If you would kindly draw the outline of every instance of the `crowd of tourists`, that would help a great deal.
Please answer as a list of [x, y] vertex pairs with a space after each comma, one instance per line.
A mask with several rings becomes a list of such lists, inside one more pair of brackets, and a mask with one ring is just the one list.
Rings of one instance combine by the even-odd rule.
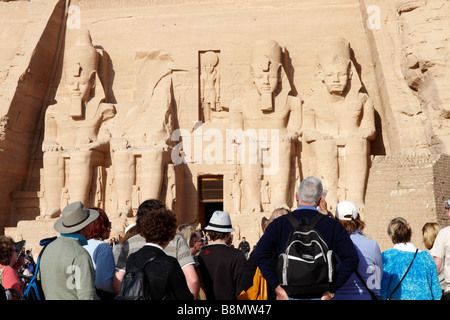
[[[215, 211], [203, 230], [198, 230], [188, 224], [178, 224], [176, 215], [162, 202], [153, 198], [142, 202], [137, 211], [135, 223], [126, 228], [124, 235], [117, 241], [107, 241], [111, 235], [111, 224], [106, 212], [99, 208], [87, 208], [79, 201], [66, 206], [53, 227], [60, 235], [51, 239], [39, 255], [39, 261], [24, 249], [25, 241], [16, 242], [9, 236], [0, 236], [0, 283], [4, 289], [0, 294], [0, 299], [13, 300], [28, 299], [26, 292], [31, 278], [35, 275], [43, 300], [96, 300], [131, 299], [174, 300], [284, 300], [446, 300], [450, 291], [450, 227], [442, 227], [434, 222], [426, 223], [421, 231], [426, 250], [420, 250], [411, 242], [412, 230], [407, 220], [399, 216], [386, 223], [387, 232], [392, 241], [392, 248], [381, 252], [377, 242], [364, 234], [365, 224], [354, 203], [348, 200], [339, 202], [334, 212], [328, 212], [326, 200], [322, 198], [323, 185], [317, 177], [307, 177], [301, 183], [296, 193], [298, 208], [292, 211], [284, 208], [275, 209], [270, 217], [261, 220], [262, 236], [252, 250], [244, 237], [237, 249], [233, 245], [233, 226], [229, 212]], [[142, 270], [141, 291], [136, 290], [136, 270]], [[450, 199], [445, 202], [446, 215], [450, 220]], [[310, 241], [311, 245], [305, 246], [304, 241]]]

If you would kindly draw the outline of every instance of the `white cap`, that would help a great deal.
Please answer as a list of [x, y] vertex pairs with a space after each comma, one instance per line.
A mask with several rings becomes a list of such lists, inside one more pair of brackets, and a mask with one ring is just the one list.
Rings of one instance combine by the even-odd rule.
[[336, 208], [335, 215], [337, 219], [347, 221], [355, 220], [358, 216], [358, 212], [356, 207], [354, 203], [350, 201], [346, 200], [339, 203], [338, 204]]

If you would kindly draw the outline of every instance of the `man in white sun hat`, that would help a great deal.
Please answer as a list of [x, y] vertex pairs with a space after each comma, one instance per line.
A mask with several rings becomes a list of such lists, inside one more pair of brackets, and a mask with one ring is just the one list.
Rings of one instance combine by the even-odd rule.
[[238, 295], [240, 277], [246, 266], [246, 259], [244, 253], [237, 249], [231, 247], [227, 244], [231, 239], [231, 232], [236, 231], [232, 226], [230, 216], [228, 212], [220, 211], [215, 211], [212, 216], [205, 230], [206, 230], [210, 240], [208, 244], [202, 248], [198, 256], [199, 268], [202, 280], [202, 287], [205, 293], [207, 300], [236, 300]]
[[42, 287], [46, 300], [96, 300], [96, 295], [94, 280], [94, 270], [91, 258], [89, 254], [82, 246], [87, 244], [86, 236], [89, 224], [98, 218], [99, 214], [96, 210], [88, 209], [80, 202], [75, 202], [66, 206], [62, 211], [61, 217], [55, 222], [54, 229], [61, 234], [57, 239], [47, 245], [41, 257], [38, 277], [41, 281]]

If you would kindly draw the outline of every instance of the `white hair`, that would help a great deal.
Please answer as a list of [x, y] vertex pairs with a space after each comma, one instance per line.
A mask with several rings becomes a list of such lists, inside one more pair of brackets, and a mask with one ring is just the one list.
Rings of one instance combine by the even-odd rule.
[[322, 196], [323, 188], [321, 180], [318, 178], [313, 176], [309, 176], [302, 181], [299, 186], [297, 194], [299, 202], [302, 202], [309, 205], [313, 206], [317, 206]]

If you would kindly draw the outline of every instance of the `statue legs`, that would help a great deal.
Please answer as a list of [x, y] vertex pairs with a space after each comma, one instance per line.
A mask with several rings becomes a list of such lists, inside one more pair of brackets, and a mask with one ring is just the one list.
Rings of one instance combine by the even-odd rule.
[[[116, 216], [132, 217], [133, 213], [132, 209], [133, 191], [133, 187], [136, 183], [136, 163], [133, 149], [123, 149], [114, 151], [114, 176], [116, 188], [117, 206]], [[163, 183], [164, 175], [164, 163], [163, 161], [164, 151], [156, 149], [146, 149], [141, 151], [141, 168], [139, 185], [139, 189], [143, 200], [152, 199], [159, 199]]]
[[147, 149], [142, 151], [142, 168], [140, 184], [141, 191], [143, 200], [152, 199], [159, 199], [162, 187], [164, 175], [164, 164], [163, 160], [164, 151], [160, 149]]
[[92, 179], [92, 165], [93, 151], [77, 151], [71, 153], [70, 158], [69, 188], [70, 198], [70, 202], [80, 201], [83, 203], [87, 203], [89, 193], [91, 185]]
[[117, 209], [116, 216], [132, 216], [132, 208], [131, 204], [132, 200], [132, 189], [135, 182], [136, 173], [135, 164], [135, 159], [133, 154], [130, 149], [118, 150], [114, 151], [114, 174], [116, 189], [117, 205]]
[[289, 208], [287, 201], [289, 188], [291, 161], [291, 144], [290, 140], [286, 141], [282, 140], [279, 143], [279, 149], [275, 150], [271, 147], [271, 166], [275, 166], [279, 168], [271, 168], [271, 174], [272, 175], [268, 176], [270, 182], [271, 188], [271, 211], [277, 208]]
[[43, 218], [53, 218], [59, 216], [61, 209], [61, 191], [64, 186], [64, 159], [61, 152], [45, 152], [43, 156], [43, 165], [44, 171], [42, 176], [44, 192], [44, 202], [45, 206], [44, 211], [41, 216]]
[[258, 162], [258, 164], [241, 164], [242, 172], [243, 197], [245, 205], [244, 206], [243, 212], [248, 213], [261, 212], [261, 195], [260, 191], [261, 187], [261, 166]]
[[329, 189], [326, 199], [328, 206], [331, 210], [335, 209], [338, 202], [338, 188], [339, 178], [338, 155], [337, 145], [334, 140], [317, 140], [310, 144], [314, 162], [313, 167], [315, 167], [314, 175], [322, 180], [323, 186]]
[[354, 202], [359, 211], [364, 209], [364, 198], [368, 169], [369, 142], [366, 140], [359, 139], [361, 140], [351, 140], [346, 143], [345, 152], [345, 179], [346, 199]]
[[331, 140], [317, 141], [311, 143], [311, 147], [315, 170], [314, 174], [322, 180], [323, 186], [329, 189], [326, 199], [330, 209], [335, 209], [338, 201], [344, 200], [339, 198], [338, 190], [340, 186], [346, 192], [341, 194], [347, 200], [354, 202], [360, 211], [364, 209], [364, 198], [368, 167], [369, 142], [366, 140], [358, 139], [352, 140], [350, 139], [345, 142], [342, 164], [342, 168], [339, 168], [338, 157], [338, 148], [335, 142]]

